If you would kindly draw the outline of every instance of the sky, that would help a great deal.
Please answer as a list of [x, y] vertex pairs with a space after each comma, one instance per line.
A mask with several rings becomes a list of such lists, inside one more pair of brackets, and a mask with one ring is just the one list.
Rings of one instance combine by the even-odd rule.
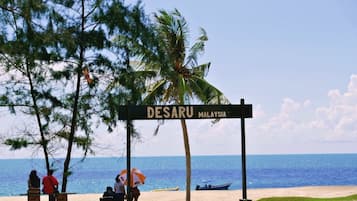
[[[206, 79], [222, 91], [233, 104], [238, 104], [243, 97], [246, 103], [253, 105], [253, 118], [246, 120], [246, 146], [247, 154], [293, 154], [336, 153], [357, 153], [357, 147], [357, 0], [253, 0], [249, 1], [233, 0], [212, 1], [202, 0], [191, 1], [187, 0], [148, 0], [143, 2], [146, 12], [153, 13], [160, 9], [171, 10], [177, 8], [187, 20], [190, 28], [190, 41], [194, 41], [201, 26], [208, 34], [205, 53], [199, 60], [202, 64], [210, 60], [212, 66]], [[210, 120], [187, 120], [192, 155], [223, 155], [240, 154], [241, 146], [240, 119], [224, 119], [213, 125]], [[134, 121], [141, 135], [141, 139], [134, 142], [132, 152], [133, 156], [160, 156], [185, 155], [180, 122], [176, 120], [166, 121], [157, 136], [153, 136], [157, 121]], [[96, 129], [95, 142], [96, 156], [125, 156], [125, 131], [123, 124], [110, 134], [103, 128]], [[0, 158], [17, 158], [34, 156], [33, 150], [10, 151], [7, 147], [0, 145]], [[15, 126], [22, 121], [20, 117], [15, 117], [7, 127]]]

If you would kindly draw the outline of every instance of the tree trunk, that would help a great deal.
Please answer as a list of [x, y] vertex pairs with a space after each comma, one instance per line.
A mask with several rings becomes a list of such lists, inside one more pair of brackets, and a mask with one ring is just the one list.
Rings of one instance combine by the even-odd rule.
[[190, 201], [191, 199], [190, 193], [191, 191], [191, 158], [189, 142], [188, 132], [186, 123], [185, 119], [181, 119], [181, 123], [183, 134], [185, 151], [186, 165], [186, 201]]
[[[71, 157], [72, 148], [75, 134], [76, 133], [77, 125], [77, 118], [79, 101], [80, 93], [80, 84], [81, 74], [84, 62], [85, 48], [81, 42], [79, 45], [79, 62], [78, 66], [76, 70], [77, 75], [77, 79], [75, 95], [74, 99], [72, 116], [70, 134], [68, 140], [68, 144], [66, 158], [64, 162], [63, 176], [62, 181], [62, 185], [61, 192], [66, 192], [67, 182], [69, 174], [69, 169]], [[85, 29], [84, 25], [85, 23], [85, 15], [84, 0], [82, 0], [81, 3], [81, 15], [82, 13], [81, 19], [82, 17], [81, 32], [83, 33]]]
[[42, 149], [43, 147], [47, 173], [50, 169], [50, 166], [48, 152], [47, 141], [45, 135], [45, 133], [43, 129], [41, 120], [40, 113], [37, 103], [37, 98], [35, 94], [35, 91], [31, 75], [29, 68], [29, 63], [27, 60], [26, 67], [26, 71], [29, 82], [30, 88], [31, 97], [33, 102], [33, 107], [35, 111], [36, 118], [40, 133], [41, 139], [41, 143]]
[[66, 192], [67, 182], [67, 181], [69, 174], [69, 169], [71, 157], [71, 153], [75, 134], [77, 126], [77, 122], [78, 104], [79, 100], [80, 82], [80, 73], [78, 73], [77, 78], [77, 85], [75, 94], [73, 110], [72, 117], [71, 127], [69, 136], [68, 140], [68, 144], [66, 156], [64, 163], [61, 192]]

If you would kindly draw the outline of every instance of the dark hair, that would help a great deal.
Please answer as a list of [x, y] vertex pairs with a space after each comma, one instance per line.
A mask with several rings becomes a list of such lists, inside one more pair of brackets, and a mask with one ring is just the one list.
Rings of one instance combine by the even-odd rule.
[[106, 189], [106, 191], [113, 191], [113, 188], [111, 186], [107, 186]]
[[116, 182], [119, 182], [120, 180], [120, 174], [118, 174], [115, 179]]
[[38, 176], [37, 175], [37, 171], [36, 170], [32, 170], [30, 173], [30, 177]]
[[32, 170], [30, 173], [29, 178], [29, 183], [30, 187], [39, 188], [40, 186], [40, 179], [37, 175], [37, 171], [36, 170]]
[[48, 175], [52, 175], [54, 171], [53, 169], [49, 169], [48, 171]]

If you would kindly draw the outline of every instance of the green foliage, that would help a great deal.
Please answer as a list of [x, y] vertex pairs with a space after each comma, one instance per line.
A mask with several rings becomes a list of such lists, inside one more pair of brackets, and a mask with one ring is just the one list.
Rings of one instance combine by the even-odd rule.
[[[153, 28], [144, 12], [140, 2], [132, 6], [125, 6], [116, 1], [108, 11], [107, 15], [102, 17], [102, 20], [108, 25], [109, 33], [113, 33], [115, 37], [111, 46], [114, 53], [122, 58], [119, 62], [112, 66], [113, 77], [108, 84], [102, 97], [102, 101], [104, 109], [101, 115], [101, 117], [108, 126], [108, 131], [113, 131], [113, 127], [117, 126], [118, 112], [118, 106], [128, 104], [138, 105], [142, 104], [143, 93], [145, 95], [147, 81], [156, 76], [156, 72], [149, 70], [143, 70], [140, 65], [137, 65], [132, 61], [139, 57], [139, 52], [153, 48], [154, 35]], [[118, 16], [117, 18], [113, 18], [112, 16]], [[135, 63], [141, 63], [139, 61]]]
[[355, 195], [348, 196], [344, 197], [328, 198], [319, 198], [301, 197], [278, 197], [264, 198], [257, 200], [260, 201], [353, 201], [357, 200], [357, 194]]
[[[93, 130], [99, 118], [108, 125], [108, 130], [112, 132], [117, 123], [119, 105], [130, 104], [136, 105], [145, 104], [188, 104], [192, 101], [199, 101], [205, 104], [229, 103], [224, 94], [204, 79], [210, 69], [210, 63], [198, 64], [198, 58], [204, 51], [205, 43], [208, 38], [203, 28], [195, 43], [190, 47], [188, 41], [188, 23], [177, 9], [172, 12], [160, 11], [155, 17], [155, 23], [151, 23], [144, 11], [141, 2], [126, 6], [122, 0], [51, 0], [47, 1], [33, 0], [29, 1], [25, 0], [13, 1], [5, 0], [0, 2], [0, 26], [3, 27], [0, 32], [0, 71], [6, 73], [4, 85], [0, 85], [0, 105], [8, 107], [10, 112], [17, 115], [18, 113], [35, 122], [38, 130], [29, 134], [24, 127], [22, 137], [6, 139], [6, 144], [17, 149], [31, 145], [42, 147], [46, 160], [46, 167], [50, 167], [48, 157], [55, 154], [52, 150], [66, 146], [66, 156], [63, 166], [63, 180], [62, 191], [66, 190], [67, 178], [70, 174], [70, 165], [72, 146], [76, 146], [83, 150], [84, 157], [91, 152]], [[26, 135], [31, 141], [27, 141]]]
[[222, 92], [209, 83], [204, 79], [208, 72], [211, 63], [198, 65], [198, 56], [204, 52], [205, 41], [209, 40], [204, 29], [200, 28], [200, 35], [192, 46], [189, 48], [188, 35], [189, 31], [187, 22], [178, 10], [171, 12], [161, 10], [155, 17], [157, 23], [155, 25], [157, 40], [155, 41], [157, 46], [153, 51], [142, 52], [143, 62], [147, 69], [156, 70], [159, 74], [159, 78], [153, 81], [148, 90], [144, 101], [149, 104], [160, 103], [190, 104], [192, 100], [200, 101], [206, 104], [220, 104], [229, 103], [228, 99], [224, 96]]
[[16, 138], [14, 139], [6, 139], [4, 143], [5, 144], [11, 147], [12, 150], [16, 150], [18, 149], [25, 148], [27, 147], [29, 143], [26, 139], [22, 138]]
[[[130, 66], [128, 61], [136, 55], [140, 43], [149, 49], [151, 33], [149, 23], [140, 3], [130, 6], [124, 5], [124, 1], [116, 0], [83, 0], [79, 1], [67, 0], [52, 0], [48, 1], [32, 0], [6, 1], [0, 1], [0, 24], [2, 28], [0, 32], [0, 72], [4, 72], [4, 85], [0, 85], [0, 105], [8, 107], [13, 114], [20, 114], [29, 119], [36, 122], [37, 131], [31, 133], [29, 138], [42, 143], [30, 143], [24, 138], [17, 138], [11, 137], [5, 141], [10, 147], [18, 149], [30, 145], [41, 146], [44, 152], [47, 169], [51, 166], [48, 159], [49, 155], [56, 156], [52, 150], [66, 146], [66, 156], [63, 173], [62, 191], [65, 191], [69, 173], [72, 145], [82, 149], [84, 157], [89, 153], [93, 153], [92, 146], [92, 136], [98, 117], [103, 117], [104, 122], [108, 124], [109, 130], [116, 126], [117, 116], [117, 105], [129, 103], [136, 104], [142, 102], [142, 94], [145, 90], [145, 79], [157, 75], [151, 72], [137, 72]], [[22, 132], [21, 136], [28, 135], [25, 124]], [[120, 42], [111, 40], [114, 35], [121, 38]], [[117, 86], [112, 88], [107, 86], [112, 84]]]

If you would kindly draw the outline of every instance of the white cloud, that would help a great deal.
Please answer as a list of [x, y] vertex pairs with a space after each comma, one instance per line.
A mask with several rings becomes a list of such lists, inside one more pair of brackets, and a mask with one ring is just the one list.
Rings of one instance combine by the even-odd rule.
[[264, 110], [263, 109], [261, 104], [257, 104], [256, 106], [253, 106], [253, 118], [261, 118], [265, 116], [266, 114]]
[[311, 101], [309, 100], [305, 100], [303, 103], [303, 107], [307, 107], [311, 105]]
[[309, 100], [297, 101], [291, 98], [284, 98], [279, 111], [273, 115], [269, 114], [265, 114], [259, 121], [254, 120], [255, 124], [249, 127], [250, 138], [249, 147], [252, 147], [258, 153], [340, 153], [353, 152], [357, 151], [356, 147], [357, 141], [357, 75], [352, 75], [345, 91], [336, 89], [328, 91], [326, 98], [327, 105], [315, 105]]
[[286, 133], [290, 132], [302, 126], [300, 122], [301, 122], [301, 118], [300, 121], [297, 116], [299, 112], [300, 112], [310, 105], [310, 100], [306, 100], [301, 103], [298, 102], [290, 98], [284, 98], [281, 106], [280, 111], [278, 114], [271, 117], [265, 122], [261, 125], [261, 127], [264, 131], [268, 131], [271, 132], [275, 130], [285, 131], [286, 129]]
[[349, 85], [348, 83], [347, 91], [343, 93], [336, 89], [332, 90], [328, 92], [329, 105], [324, 107], [318, 107], [316, 110], [316, 120], [311, 123], [312, 126], [316, 128], [323, 129], [329, 134], [328, 139], [332, 139], [335, 140], [339, 138], [346, 140], [357, 140], [357, 75], [351, 75]]
[[357, 75], [353, 74], [352, 76], [351, 74], [350, 82], [348, 86], [348, 92], [352, 92], [356, 97], [357, 93]]
[[279, 112], [264, 121], [259, 127], [264, 133], [268, 133], [273, 136], [278, 136], [287, 135], [292, 138], [297, 137], [307, 139], [311, 139], [323, 141], [351, 141], [357, 139], [357, 75], [351, 75], [349, 83], [345, 92], [336, 89], [330, 90], [327, 95], [328, 106], [318, 106], [312, 109], [310, 100], [305, 100], [301, 102], [296, 101], [291, 98], [284, 98]]

